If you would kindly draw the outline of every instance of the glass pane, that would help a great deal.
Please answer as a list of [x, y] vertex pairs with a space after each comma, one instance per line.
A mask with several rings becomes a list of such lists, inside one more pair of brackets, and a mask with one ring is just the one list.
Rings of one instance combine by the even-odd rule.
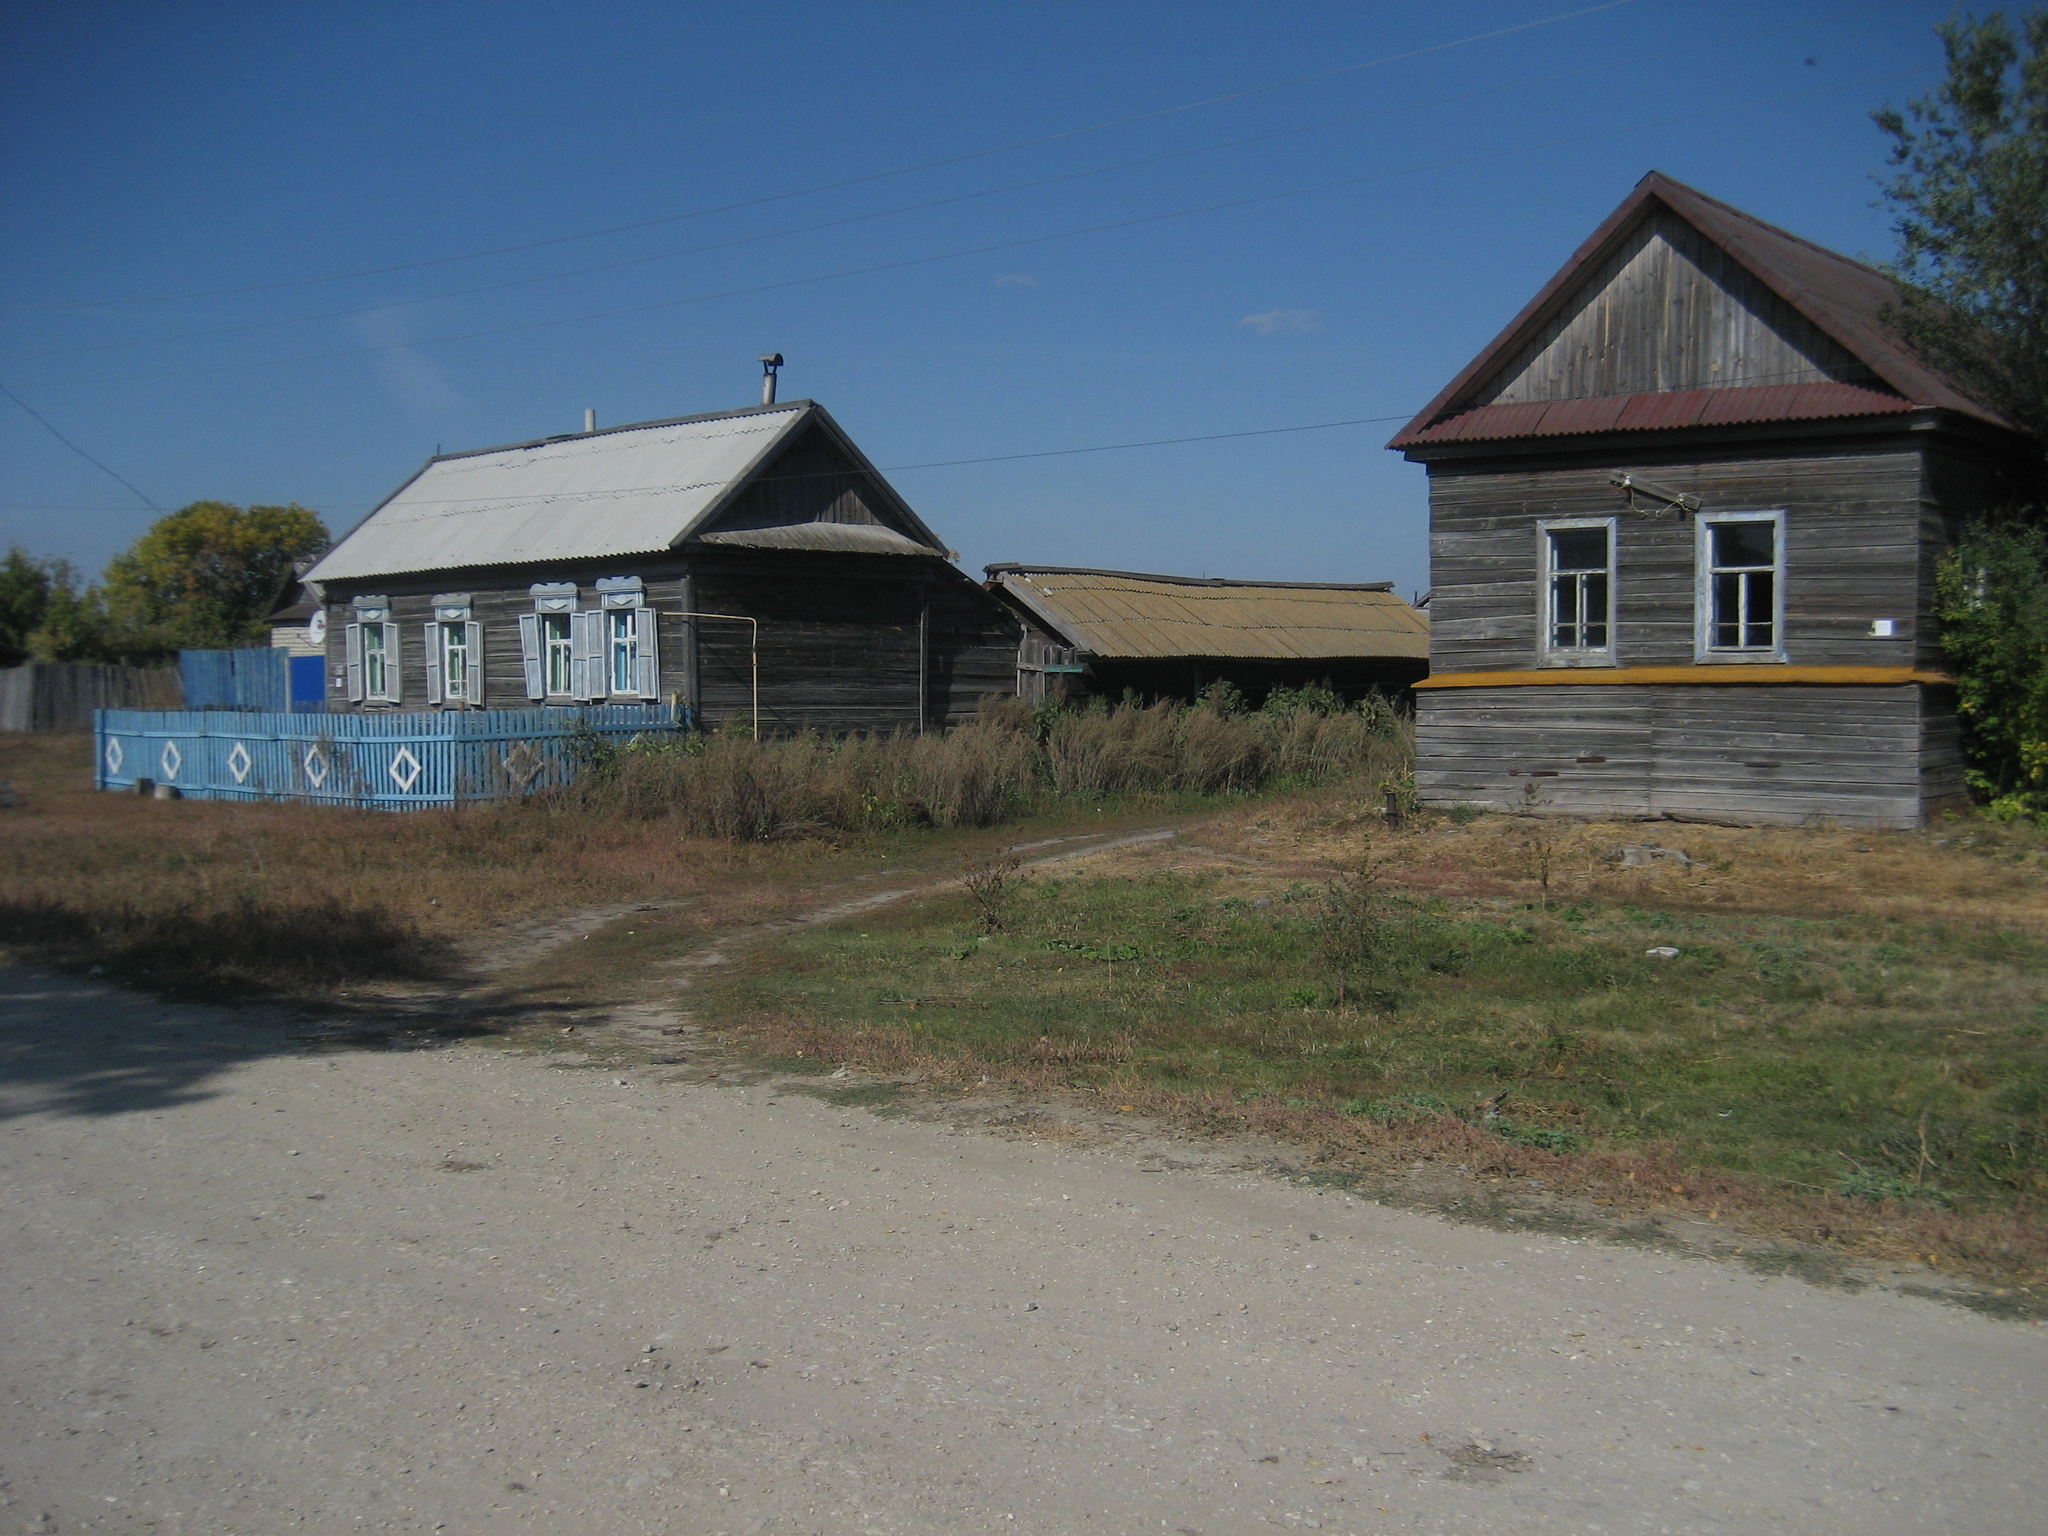
[[1608, 528], [1596, 528], [1551, 530], [1551, 569], [1559, 571], [1595, 570], [1604, 572], [1608, 565]]
[[1759, 571], [1744, 578], [1748, 584], [1746, 596], [1747, 602], [1745, 644], [1750, 647], [1769, 648], [1773, 645], [1774, 583], [1772, 573]]
[[1741, 647], [1740, 601], [1741, 575], [1716, 575], [1712, 582], [1712, 643], [1716, 648], [1733, 649]]
[[1712, 558], [1716, 568], [1772, 566], [1775, 561], [1775, 527], [1774, 523], [1758, 521], [1714, 524]]

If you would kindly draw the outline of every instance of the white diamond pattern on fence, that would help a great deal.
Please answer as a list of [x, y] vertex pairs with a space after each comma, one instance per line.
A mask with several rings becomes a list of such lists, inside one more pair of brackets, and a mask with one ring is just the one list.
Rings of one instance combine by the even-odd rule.
[[583, 764], [573, 744], [590, 733], [617, 743], [683, 726], [674, 706], [598, 705], [578, 707], [429, 713], [297, 714], [208, 710], [154, 711], [103, 710], [96, 713], [95, 779], [101, 789], [126, 790], [153, 774], [182, 798], [259, 799], [404, 810], [458, 805], [529, 794], [543, 784], [571, 784]]
[[389, 770], [393, 781], [397, 783], [402, 793], [411, 793], [423, 771], [423, 766], [409, 746], [402, 746], [392, 759]]

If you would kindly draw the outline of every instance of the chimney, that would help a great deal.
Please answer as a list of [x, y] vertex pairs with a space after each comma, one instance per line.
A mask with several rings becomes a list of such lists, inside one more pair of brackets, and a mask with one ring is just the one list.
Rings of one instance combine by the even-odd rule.
[[780, 353], [762, 354], [760, 360], [763, 367], [763, 377], [761, 405], [775, 405], [777, 393], [777, 370], [783, 365], [784, 359]]
[[595, 408], [585, 408], [583, 432], [587, 434], [595, 432], [597, 425]]

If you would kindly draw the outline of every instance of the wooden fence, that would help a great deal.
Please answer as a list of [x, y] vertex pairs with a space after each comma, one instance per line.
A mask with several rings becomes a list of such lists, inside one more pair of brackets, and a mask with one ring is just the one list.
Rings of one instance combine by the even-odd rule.
[[84, 731], [93, 728], [95, 711], [105, 709], [174, 709], [184, 702], [178, 673], [172, 669], [60, 662], [31, 662], [0, 671], [0, 732]]
[[140, 780], [173, 787], [182, 797], [258, 801], [262, 800], [397, 809], [443, 806], [522, 795], [572, 781], [579, 765], [568, 741], [584, 727], [613, 742], [678, 729], [678, 710], [662, 704], [519, 710], [299, 715], [284, 713], [101, 710], [95, 723], [95, 786], [108, 790], [134, 790]]

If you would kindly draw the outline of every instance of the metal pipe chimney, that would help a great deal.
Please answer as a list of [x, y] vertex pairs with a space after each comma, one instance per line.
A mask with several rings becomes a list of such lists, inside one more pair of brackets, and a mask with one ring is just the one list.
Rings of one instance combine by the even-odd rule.
[[586, 408], [584, 415], [584, 423], [583, 430], [585, 434], [596, 432], [596, 413], [594, 408]]
[[785, 360], [780, 353], [762, 354], [760, 360], [763, 367], [763, 378], [761, 404], [765, 406], [776, 404], [778, 379], [777, 372]]

